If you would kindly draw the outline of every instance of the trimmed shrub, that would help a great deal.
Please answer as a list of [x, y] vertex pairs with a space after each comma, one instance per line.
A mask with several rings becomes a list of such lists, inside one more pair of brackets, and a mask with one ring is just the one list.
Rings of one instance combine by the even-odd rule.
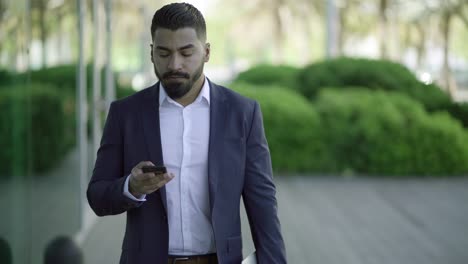
[[[77, 77], [76, 79], [77, 69], [77, 65], [61, 65], [35, 70], [29, 71], [30, 83], [38, 83], [51, 84], [55, 86], [60, 91], [62, 95], [67, 95], [75, 97], [76, 93]], [[88, 78], [88, 95], [89, 97], [89, 91], [92, 89], [89, 89], [91, 82]], [[87, 72], [89, 78], [89, 76], [91, 67], [87, 66]], [[26, 73], [19, 74], [24, 78], [28, 75]]]
[[235, 82], [241, 82], [265, 86], [274, 85], [288, 88], [297, 89], [297, 76], [300, 69], [291, 66], [283, 65], [278, 66], [262, 64], [253, 67], [245, 71], [240, 73], [235, 80]]
[[301, 84], [298, 89], [303, 95], [312, 100], [323, 87], [336, 87], [342, 89], [352, 89], [355, 87], [360, 87], [375, 90], [386, 90], [404, 93], [414, 99], [422, 103], [427, 110], [432, 111], [446, 109], [450, 104], [450, 97], [434, 84], [429, 85], [425, 85], [417, 79], [411, 71], [401, 64], [383, 60], [377, 60], [350, 58], [343, 58], [343, 57], [312, 64], [304, 68], [298, 75], [298, 79]]
[[10, 72], [6, 70], [0, 69], [0, 89], [2, 85], [3, 86], [11, 84], [13, 80], [13, 74]]
[[464, 127], [467, 128], [468, 128], [468, 103], [464, 102], [462, 103], [454, 102], [449, 106], [447, 110], [450, 115], [459, 120]]
[[319, 171], [328, 156], [325, 153], [326, 149], [322, 139], [322, 132], [319, 117], [314, 109], [307, 100], [295, 92], [279, 87], [272, 86], [264, 87], [259, 87], [244, 83], [236, 83], [229, 86], [236, 91], [259, 102], [262, 111], [265, 131], [271, 154], [273, 169], [278, 172], [304, 172]]
[[[66, 117], [66, 122], [64, 126], [67, 131], [65, 141], [65, 145], [70, 146], [74, 146], [76, 142], [76, 83], [77, 65], [73, 64], [68, 65], [62, 65], [30, 71], [29, 79], [31, 83], [38, 83], [45, 84], [49, 87], [57, 90], [62, 97], [63, 106]], [[87, 65], [86, 69], [87, 79], [87, 97], [90, 102], [93, 96], [92, 85], [92, 65]], [[130, 88], [116, 84], [116, 95], [117, 99], [127, 96], [134, 93]], [[103, 68], [101, 72], [101, 86], [104, 91], [105, 85], [105, 69]], [[88, 113], [89, 117], [88, 134], [91, 135], [91, 122], [92, 109], [90, 108]], [[28, 73], [18, 74], [18, 79], [26, 79]]]
[[[77, 87], [77, 65], [73, 64], [63, 65], [46, 68], [35, 70], [30, 71], [30, 83], [38, 83], [51, 84], [58, 88], [62, 95], [67, 96], [76, 97]], [[87, 91], [87, 96], [90, 100], [93, 96], [93, 78], [92, 65], [86, 65], [87, 85], [86, 83]], [[103, 67], [101, 70], [101, 82], [102, 94], [104, 93], [106, 76], [105, 75], [105, 70]], [[116, 82], [115, 75], [114, 77], [114, 81], [116, 84], [116, 92], [118, 97], [119, 89], [124, 89], [127, 87], [122, 87]], [[27, 78], [27, 73], [18, 74], [18, 78], [23, 79]], [[122, 94], [127, 94], [125, 90]]]
[[449, 175], [460, 174], [468, 172], [468, 136], [459, 123], [447, 114], [443, 113], [428, 114], [420, 103], [399, 93], [380, 91], [370, 91], [360, 87], [351, 89], [324, 89], [320, 92], [316, 101], [316, 106], [322, 120], [322, 128], [325, 132], [325, 142], [335, 159], [330, 170], [337, 172], [352, 172], [360, 174], [377, 175]]
[[[33, 83], [41, 83], [52, 84], [60, 90], [62, 94], [75, 97], [77, 89], [77, 72], [78, 66], [75, 64], [70, 64], [68, 65], [63, 65], [44, 68], [37, 70], [33, 70], [29, 72], [30, 82]], [[93, 77], [92, 72], [92, 65], [87, 65], [86, 68], [87, 84], [86, 82], [87, 92], [87, 97], [92, 98]], [[104, 67], [101, 71], [101, 87], [105, 87], [105, 70]], [[23, 79], [27, 77], [27, 73], [22, 73], [17, 76]]]
[[25, 173], [28, 166], [31, 166], [32, 171], [40, 173], [52, 168], [63, 156], [67, 147], [64, 143], [65, 132], [64, 127], [65, 118], [60, 95], [56, 92], [54, 88], [46, 85], [31, 85], [29, 86], [15, 86], [10, 89], [0, 90], [0, 136], [0, 163], [2, 166], [1, 175], [17, 175]]
[[135, 91], [129, 86], [119, 86], [117, 87], [116, 88], [116, 97], [117, 99], [121, 99], [129, 96], [135, 93]]

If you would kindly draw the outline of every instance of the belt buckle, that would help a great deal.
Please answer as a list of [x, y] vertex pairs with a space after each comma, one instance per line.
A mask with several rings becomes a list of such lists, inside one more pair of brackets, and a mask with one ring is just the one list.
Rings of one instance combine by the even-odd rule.
[[182, 261], [189, 260], [189, 257], [175, 257], [177, 258], [173, 258], [173, 262], [172, 263], [174, 264], [179, 261]]

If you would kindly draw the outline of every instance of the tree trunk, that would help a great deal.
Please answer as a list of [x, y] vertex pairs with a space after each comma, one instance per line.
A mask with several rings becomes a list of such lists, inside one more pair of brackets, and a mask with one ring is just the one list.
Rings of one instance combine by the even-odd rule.
[[419, 36], [418, 42], [416, 46], [417, 52], [417, 68], [420, 70], [425, 62], [426, 46], [427, 35], [426, 37], [426, 34], [425, 25], [421, 24], [424, 23], [420, 21], [415, 23], [416, 28], [418, 32]]
[[284, 41], [283, 27], [282, 18], [280, 12], [281, 4], [278, 0], [278, 4], [273, 14], [273, 18], [275, 26], [274, 27], [274, 55], [273, 59], [275, 63], [282, 63], [284, 59], [284, 53], [283, 55], [284, 50], [283, 39]]
[[463, 9], [462, 8], [464, 7], [460, 7], [460, 9], [458, 11], [458, 16], [463, 22], [464, 23], [466, 28], [468, 29], [468, 20], [467, 16], [463, 13]]
[[47, 5], [46, 0], [37, 0], [38, 2], [39, 22], [40, 31], [41, 49], [41, 68], [42, 68], [47, 65], [46, 64], [47, 56], [46, 51], [47, 31], [46, 25], [45, 22], [45, 14], [47, 10], [46, 9]]
[[388, 56], [387, 44], [388, 38], [387, 34], [388, 32], [388, 18], [387, 13], [388, 1], [390, 0], [380, 0], [379, 5], [379, 14], [380, 34], [380, 55], [382, 59], [386, 59]]
[[450, 35], [451, 23], [452, 13], [448, 10], [447, 10], [443, 12], [442, 17], [442, 24], [443, 46], [443, 59], [442, 78], [443, 86], [446, 91], [451, 95], [453, 95], [452, 86], [451, 88], [450, 81], [450, 72], [449, 57]]
[[3, 0], [1, 1], [0, 2], [0, 23], [4, 22], [3, 21], [3, 18], [6, 11], [6, 4]]
[[346, 28], [346, 17], [348, 14], [348, 1], [345, 1], [344, 6], [339, 8], [339, 25], [337, 33], [337, 38], [338, 42], [337, 49], [338, 47], [337, 54], [338, 56], [342, 56], [344, 52], [344, 48], [346, 35], [345, 26]]
[[58, 49], [56, 52], [58, 52], [59, 56], [59, 64], [60, 63], [64, 62], [60, 60], [63, 60], [64, 56], [63, 57], [64, 51], [64, 39], [63, 20], [65, 15], [63, 10], [58, 8], [57, 13], [56, 21], [57, 25], [57, 29]]

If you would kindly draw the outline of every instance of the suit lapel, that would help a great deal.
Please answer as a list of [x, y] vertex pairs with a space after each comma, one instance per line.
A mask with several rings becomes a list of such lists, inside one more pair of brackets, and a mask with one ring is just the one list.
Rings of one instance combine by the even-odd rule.
[[222, 141], [224, 130], [225, 121], [227, 116], [228, 103], [225, 99], [223, 92], [217, 85], [208, 80], [210, 87], [210, 131], [209, 142], [208, 165], [209, 196], [210, 202], [210, 208], [212, 213], [215, 200], [219, 177], [221, 171], [216, 160], [218, 160], [222, 153]]
[[[156, 165], [160, 165], [164, 164], [162, 150], [160, 130], [159, 105], [159, 81], [150, 90], [150, 95], [144, 101], [141, 106], [142, 108], [141, 110], [144, 134], [147, 145], [147, 149], [150, 157], [150, 161]], [[154, 195], [158, 193], [161, 195], [161, 199], [163, 203], [164, 209], [167, 211], [166, 191], [165, 187], [161, 187]]]

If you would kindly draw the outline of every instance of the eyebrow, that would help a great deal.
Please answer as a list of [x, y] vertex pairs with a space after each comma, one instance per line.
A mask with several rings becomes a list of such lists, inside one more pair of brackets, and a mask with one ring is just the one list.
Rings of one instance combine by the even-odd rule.
[[[183, 50], [192, 48], [196, 47], [192, 44], [188, 44], [188, 45], [183, 46], [177, 49], [179, 50]], [[169, 52], [172, 50], [166, 47], [161, 46], [157, 46], [156, 49], [160, 50], [169, 51]]]

